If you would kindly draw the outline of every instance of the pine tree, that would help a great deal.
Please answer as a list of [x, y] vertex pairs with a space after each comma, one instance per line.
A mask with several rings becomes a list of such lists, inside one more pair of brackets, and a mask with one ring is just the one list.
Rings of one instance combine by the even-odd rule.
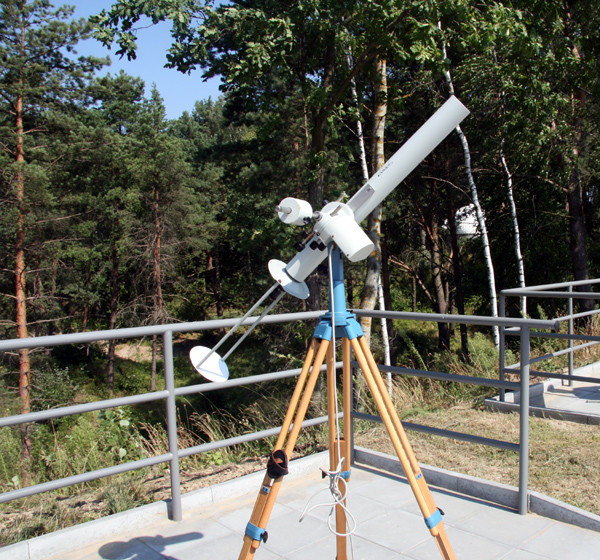
[[[30, 289], [28, 275], [31, 271], [31, 263], [35, 263], [38, 270], [42, 267], [42, 257], [34, 251], [32, 240], [41, 236], [34, 230], [41, 215], [49, 216], [55, 202], [49, 189], [48, 170], [51, 150], [49, 130], [59, 124], [59, 114], [66, 110], [73, 110], [85, 91], [85, 85], [92, 72], [101, 65], [101, 60], [74, 57], [73, 49], [77, 42], [87, 35], [87, 25], [82, 21], [66, 22], [72, 14], [72, 8], [54, 8], [48, 0], [7, 0], [2, 3], [0, 11], [0, 126], [3, 172], [0, 178], [3, 200], [7, 208], [3, 232], [13, 239], [4, 239], [5, 246], [9, 247], [13, 264], [6, 263], [5, 270], [11, 268], [14, 280], [15, 325], [18, 338], [28, 337], [28, 306]], [[19, 391], [22, 414], [30, 411], [30, 363], [28, 350], [21, 350], [19, 357]], [[22, 434], [22, 451], [24, 459], [30, 456], [30, 444], [26, 427]]]

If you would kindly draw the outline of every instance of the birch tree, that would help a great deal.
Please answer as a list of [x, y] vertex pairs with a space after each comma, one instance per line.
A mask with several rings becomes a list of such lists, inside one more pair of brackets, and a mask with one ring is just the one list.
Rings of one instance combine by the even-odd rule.
[[[473, 176], [471, 162], [471, 153], [467, 139], [460, 125], [457, 125], [456, 132], [460, 140], [462, 146], [464, 157], [465, 172], [471, 195], [471, 198], [475, 208], [479, 230], [481, 237], [488, 278], [488, 283], [490, 303], [490, 308], [492, 317], [498, 317], [498, 308], [495, 275], [489, 239], [485, 217], [480, 202], [476, 183]], [[444, 72], [445, 80], [450, 94], [454, 95], [455, 93], [452, 77], [448, 65]], [[497, 327], [493, 327], [493, 335], [495, 347], [499, 347], [499, 332]], [[444, 63], [448, 60], [445, 41], [442, 40], [441, 50]], [[441, 22], [438, 22], [438, 26], [441, 32], [442, 28]]]

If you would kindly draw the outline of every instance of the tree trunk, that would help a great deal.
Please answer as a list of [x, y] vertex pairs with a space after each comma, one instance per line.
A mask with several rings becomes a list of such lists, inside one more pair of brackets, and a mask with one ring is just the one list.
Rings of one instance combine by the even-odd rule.
[[[390, 289], [390, 281], [387, 244], [385, 238], [385, 229], [382, 244], [382, 257], [381, 276], [383, 292], [383, 296], [385, 309], [392, 309], [392, 305]], [[384, 340], [384, 348], [389, 354], [389, 365], [396, 365], [396, 351], [394, 347], [390, 342], [394, 340], [394, 333], [393, 320], [387, 318], [386, 322], [387, 326], [387, 340]]]
[[[112, 247], [111, 291], [109, 329], [115, 329], [117, 321], [119, 286], [119, 260], [117, 242], [116, 238], [113, 238]], [[112, 393], [114, 390], [114, 371], [116, 344], [116, 340], [110, 339], [108, 349], [108, 355], [106, 375], [106, 382], [108, 390]]]
[[[456, 130], [463, 148], [465, 168], [467, 179], [471, 193], [471, 197], [476, 210], [476, 214], [484, 252], [484, 258], [488, 274], [488, 283], [490, 299], [490, 309], [492, 317], [498, 317], [498, 307], [495, 280], [495, 276], [485, 218], [479, 200], [477, 187], [472, 173], [471, 162], [471, 154], [466, 136], [463, 132], [461, 126], [457, 125]], [[445, 74], [445, 78], [448, 88], [450, 94], [454, 95], [454, 87], [450, 71], [446, 69]], [[497, 326], [492, 329], [495, 347], [499, 348], [499, 331]], [[442, 47], [443, 59], [447, 61], [446, 47], [443, 42]], [[442, 29], [440, 21], [437, 26]]]
[[[26, 241], [25, 236], [27, 207], [25, 197], [25, 182], [24, 167], [25, 163], [24, 140], [24, 101], [22, 95], [17, 95], [15, 107], [15, 123], [16, 141], [15, 158], [17, 169], [15, 180], [15, 191], [17, 210], [17, 218], [15, 246], [15, 293], [17, 338], [28, 338], [27, 317], [26, 253], [25, 255]], [[19, 386], [20, 408], [21, 414], [30, 413], [30, 362], [28, 349], [21, 349], [19, 353]], [[29, 425], [23, 424], [20, 429], [21, 435], [22, 478], [25, 483], [28, 479], [28, 473], [26, 465], [31, 457], [31, 443], [29, 437]], [[21, 34], [20, 39], [22, 51], [25, 47], [25, 30], [24, 25], [20, 29]], [[23, 87], [23, 82], [20, 78], [18, 86]]]
[[207, 270], [215, 304], [215, 309], [217, 317], [223, 317], [223, 311], [224, 313], [221, 290], [220, 265], [220, 260], [217, 252], [214, 255], [209, 252], [207, 254], [208, 261], [207, 264]]
[[[371, 213], [368, 219], [367, 234], [375, 246], [374, 251], [368, 256], [366, 266], [366, 275], [359, 308], [367, 310], [374, 310], [377, 301], [381, 270], [381, 232], [382, 206], [378, 205]], [[377, 58], [375, 63], [376, 67], [377, 81], [374, 88], [374, 94], [375, 102], [373, 120], [372, 151], [372, 172], [375, 173], [385, 164], [384, 143], [385, 122], [387, 110], [387, 87], [386, 64], [385, 59]], [[361, 327], [364, 333], [366, 342], [370, 344], [372, 319], [364, 316], [361, 320]]]
[[[518, 224], [516, 204], [514, 198], [512, 176], [507, 164], [503, 149], [504, 140], [502, 137], [500, 149], [500, 155], [502, 166], [506, 176], [507, 193], [513, 226], [513, 232], [515, 241], [514, 245], [517, 262], [519, 279], [519, 285], [522, 289], [526, 287], [524, 261], [521, 249], [519, 224]], [[520, 297], [521, 305], [521, 314], [524, 319], [527, 315], [527, 300], [525, 296]]]
[[[431, 219], [431, 223], [428, 229], [430, 246], [432, 279], [434, 289], [436, 313], [445, 314], [448, 312], [448, 292], [445, 285], [444, 260], [439, 232], [437, 212], [433, 212]], [[448, 324], [444, 322], [438, 322], [438, 347], [443, 350], [448, 350], [450, 347], [450, 334]], [[437, 192], [434, 196], [437, 198]]]
[[[589, 273], [587, 261], [586, 238], [585, 222], [581, 186], [579, 176], [579, 170], [577, 166], [571, 171], [567, 192], [567, 199], [569, 219], [570, 247], [572, 258], [574, 281], [589, 280]], [[578, 301], [580, 311], [583, 312], [591, 311], [594, 307], [594, 301], [582, 299]], [[591, 291], [591, 285], [582, 285], [576, 287], [576, 291]]]
[[[587, 93], [585, 89], [581, 88], [571, 93], [571, 103], [573, 110], [571, 129], [572, 129], [572, 167], [566, 194], [569, 218], [570, 250], [571, 250], [574, 281], [589, 280], [589, 273], [587, 259], [585, 217], [579, 164], [580, 148], [583, 144], [581, 119], [580, 112], [586, 105]], [[576, 27], [573, 23], [574, 16], [570, 5], [566, 2], [567, 14], [567, 23], [566, 30], [574, 40], [572, 51], [578, 61], [582, 60], [576, 37], [577, 35]], [[588, 312], [594, 309], [595, 305], [594, 300], [582, 300], [578, 301], [579, 312]], [[576, 291], [591, 291], [591, 286], [587, 284], [575, 287]], [[588, 324], [591, 317], [583, 318], [583, 324]]]
[[[155, 293], [153, 297], [153, 315], [154, 319], [153, 323], [161, 325], [164, 321], [164, 303], [162, 291], [161, 248], [161, 228], [159, 200], [159, 189], [155, 186], [154, 193], [153, 207], [154, 227], [153, 258], [153, 269], [154, 287]], [[156, 337], [154, 335], [152, 345], [151, 381], [150, 390], [153, 391], [156, 389], [156, 376], [157, 346]]]
[[[316, 172], [316, 180], [309, 183], [309, 201], [313, 209], [320, 209], [324, 201], [324, 178], [322, 157], [325, 152], [325, 127], [329, 114], [326, 107], [322, 107], [315, 116], [311, 138], [311, 151], [313, 159], [311, 164]], [[307, 277], [306, 282], [310, 292], [305, 304], [308, 310], [321, 310], [321, 283], [317, 270]], [[330, 41], [324, 56], [323, 88], [328, 92], [333, 86], [333, 80], [336, 61], [336, 52], [334, 41]]]
[[[526, 287], [524, 264], [521, 248], [520, 232], [514, 195], [512, 176], [508, 166], [504, 152], [504, 148], [505, 140], [501, 133], [499, 154], [502, 166], [506, 179], [507, 194], [513, 227], [513, 233], [515, 242], [514, 246], [517, 263], [519, 280], [519, 285], [522, 289]], [[505, 93], [502, 85], [499, 93], [501, 108], [501, 117], [504, 118], [505, 108]], [[521, 310], [521, 315], [524, 319], [527, 315], [527, 299], [524, 295], [520, 297]], [[495, 68], [498, 68], [497, 50], [493, 47], [492, 52]], [[502, 84], [502, 74], [498, 72], [498, 78]]]
[[156, 391], [156, 375], [157, 371], [158, 349], [158, 344], [157, 337], [155, 334], [152, 338], [152, 348], [151, 371], [151, 382], [150, 391]]

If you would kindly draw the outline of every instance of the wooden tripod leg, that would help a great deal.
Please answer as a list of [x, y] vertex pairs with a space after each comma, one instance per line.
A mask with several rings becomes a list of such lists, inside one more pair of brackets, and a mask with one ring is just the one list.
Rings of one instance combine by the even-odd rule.
[[[378, 367], [375, 361], [368, 345], [364, 337], [360, 337], [359, 343], [367, 360], [375, 382], [386, 407], [391, 412], [390, 416], [402, 445], [406, 452], [415, 476], [416, 482], [426, 503], [428, 512], [437, 512], [438, 510], [425, 478], [422, 473], [419, 465], [407, 435], [397, 414], [392, 400], [388, 393]], [[437, 525], [429, 529], [431, 533], [435, 538], [441, 553], [444, 558], [454, 558], [454, 554], [445, 533], [442, 521]], [[427, 518], [427, 512], [422, 510], [426, 520]], [[439, 533], [441, 533], [440, 538], [437, 538]]]
[[[335, 471], [338, 467], [340, 459], [340, 454], [344, 457], [343, 470], [349, 470], [348, 456], [346, 453], [346, 446], [344, 440], [337, 440], [337, 433], [336, 402], [337, 395], [336, 388], [335, 353], [335, 349], [331, 343], [327, 358], [327, 385], [328, 407], [329, 437], [330, 467], [330, 471]], [[336, 536], [336, 547], [337, 553], [336, 560], [347, 560], [347, 538], [345, 534], [347, 530], [346, 510], [339, 504], [335, 506]]]
[[[323, 363], [330, 345], [329, 341], [322, 340], [315, 357], [316, 340], [313, 340], [308, 352], [282, 427], [277, 440], [275, 450], [282, 450], [285, 441], [285, 455], [290, 458], [296, 442], [313, 393]], [[244, 537], [242, 549], [238, 558], [240, 560], [247, 560], [252, 559], [261, 542], [261, 535], [266, 527], [276, 500], [283, 476], [272, 478], [267, 471], [264, 478], [248, 525], [252, 530], [247, 529]], [[311, 362], [314, 355], [314, 361], [311, 368]], [[290, 430], [293, 418], [293, 425], [291, 431]], [[253, 530], [257, 534], [252, 534]]]
[[414, 494], [430, 532], [435, 539], [444, 560], [457, 560], [447, 537], [441, 517], [415, 457], [403, 427], [394, 407], [390, 397], [385, 389], [385, 385], [378, 368], [367, 344], [362, 337], [351, 341], [352, 348], [359, 365], [363, 372], [368, 385], [402, 466], [408, 481]]

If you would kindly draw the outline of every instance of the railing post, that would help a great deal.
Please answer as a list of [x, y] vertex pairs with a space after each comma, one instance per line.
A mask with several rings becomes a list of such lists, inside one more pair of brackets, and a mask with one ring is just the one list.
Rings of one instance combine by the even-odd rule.
[[166, 403], [167, 432], [169, 452], [172, 456], [170, 462], [171, 500], [170, 515], [170, 519], [174, 521], [182, 521], [182, 512], [180, 478], [177, 433], [177, 420], [174, 377], [172, 331], [168, 330], [163, 335], [163, 345], [165, 388], [168, 392]]
[[[505, 340], [506, 342], [505, 328], [503, 325], [499, 325], [499, 379], [501, 382], [505, 382]], [[505, 306], [506, 296], [501, 292], [499, 296], [499, 316], [504, 319], [505, 316]], [[505, 402], [505, 389], [501, 388], [499, 392], [499, 402]]]
[[530, 331], [527, 326], [521, 327], [520, 346], [520, 424], [519, 451], [519, 504], [518, 508], [519, 514], [523, 515], [528, 512], [528, 465], [529, 443], [529, 376], [530, 365], [529, 363], [530, 357]]
[[[573, 298], [569, 296], [568, 301], [568, 313], [569, 319], [568, 324], [569, 334], [571, 338], [574, 332], [573, 307]], [[568, 372], [569, 378], [571, 378], [573, 374], [574, 367], [573, 352], [573, 339], [569, 338], [568, 343], [569, 350], [568, 357]], [[573, 293], [573, 286], [569, 284], [568, 291]], [[569, 388], [573, 386], [573, 381], [569, 379], [568, 384]]]

